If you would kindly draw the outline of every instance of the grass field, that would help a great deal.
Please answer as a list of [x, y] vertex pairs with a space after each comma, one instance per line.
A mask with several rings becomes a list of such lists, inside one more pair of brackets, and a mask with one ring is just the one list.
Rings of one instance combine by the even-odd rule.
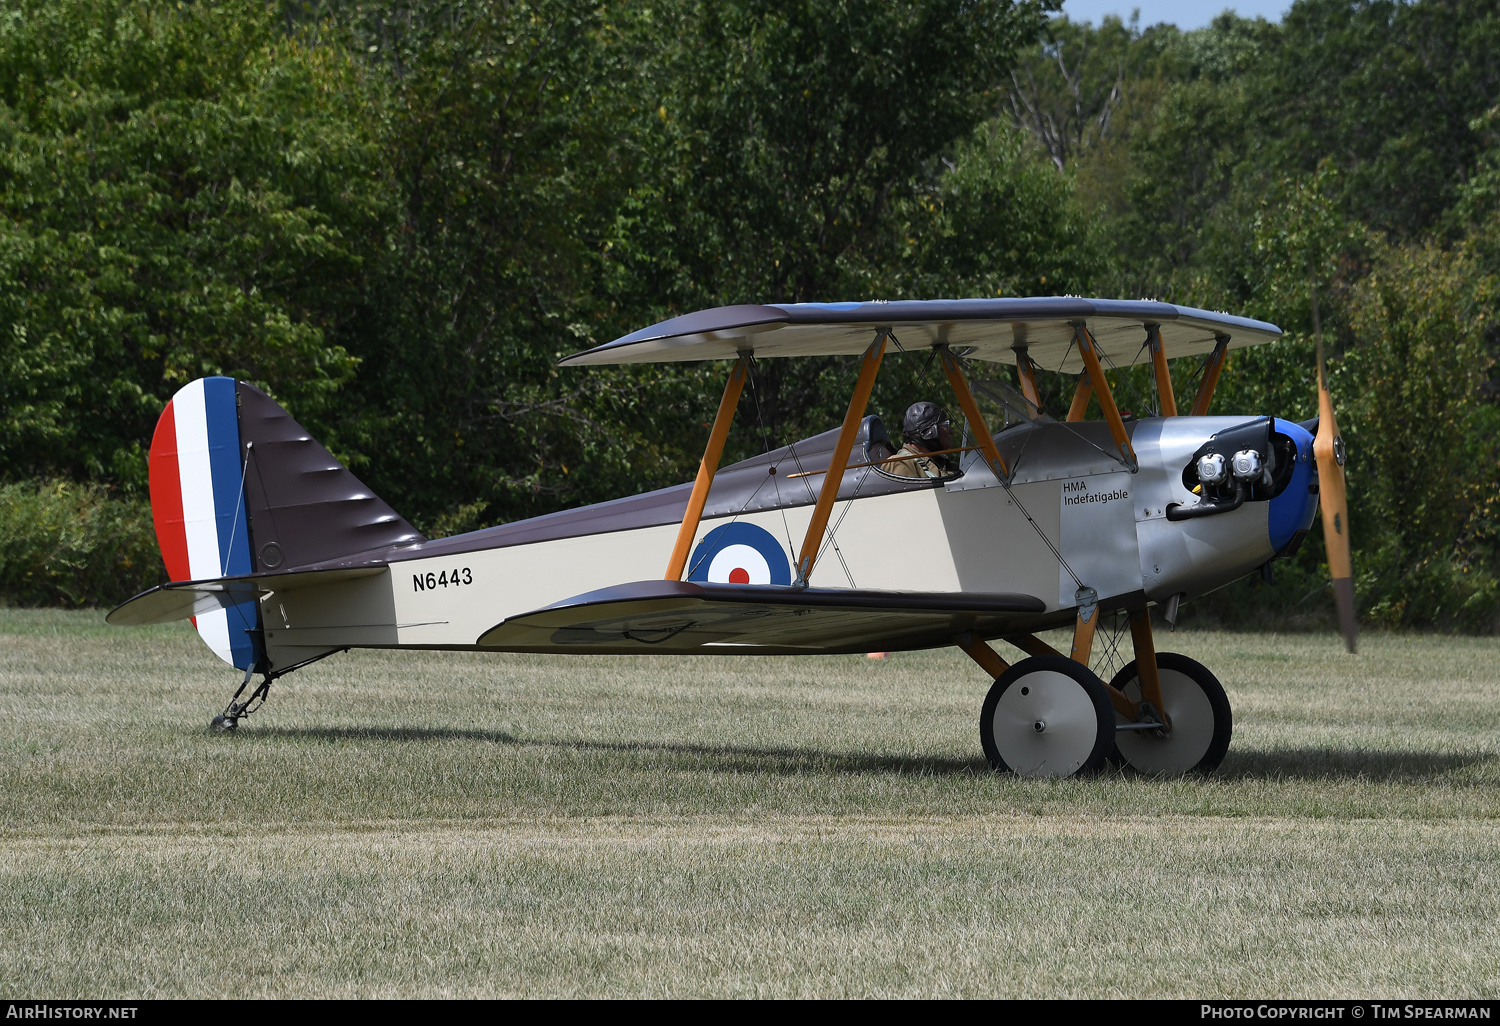
[[1213, 779], [1158, 780], [1115, 771], [1089, 780], [1022, 781], [989, 773], [978, 750], [982, 674], [957, 651], [866, 658], [576, 658], [369, 652], [340, 655], [277, 682], [268, 707], [229, 737], [205, 730], [235, 681], [187, 628], [109, 629], [98, 614], [0, 610], [0, 990], [13, 997], [577, 995], [766, 996], [1500, 996], [1500, 639], [1366, 635], [1355, 658], [1330, 637], [1183, 632], [1157, 641], [1209, 664], [1225, 683], [1236, 712], [1235, 742]]

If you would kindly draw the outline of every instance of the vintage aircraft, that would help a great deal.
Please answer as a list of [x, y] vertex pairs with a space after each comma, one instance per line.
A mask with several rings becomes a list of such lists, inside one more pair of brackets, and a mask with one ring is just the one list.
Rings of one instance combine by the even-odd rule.
[[[109, 613], [111, 624], [147, 624], [192, 617], [202, 638], [245, 678], [215, 727], [229, 729], [264, 702], [271, 680], [333, 653], [360, 647], [564, 653], [830, 654], [959, 645], [993, 681], [981, 712], [981, 744], [992, 766], [1025, 775], [1060, 776], [1097, 770], [1109, 756], [1153, 774], [1213, 770], [1230, 744], [1231, 710], [1221, 683], [1197, 661], [1155, 650], [1148, 607], [1156, 603], [1173, 623], [1179, 603], [1223, 586], [1296, 550], [1320, 502], [1347, 644], [1354, 642], [1341, 444], [1319, 362], [1320, 419], [1303, 425], [1268, 416], [1209, 416], [1209, 405], [1230, 350], [1281, 338], [1273, 324], [1161, 303], [1057, 298], [731, 306], [684, 315], [561, 360], [561, 367], [702, 360], [734, 361], [695, 482], [438, 540], [426, 540], [253, 384], [228, 378], [197, 379], [175, 394], [157, 425], [149, 459], [153, 516], [171, 582], [138, 595]], [[742, 389], [760, 360], [814, 355], [861, 357], [847, 413], [840, 427], [721, 469], [717, 467]], [[967, 426], [941, 477], [906, 476], [896, 442], [866, 407], [882, 358], [894, 348], [939, 362]], [[1135, 657], [1106, 683], [1087, 665], [1100, 617], [1128, 617]], [[1105, 371], [1149, 363], [1160, 416], [1122, 417]], [[1042, 415], [1036, 369], [1079, 375], [1067, 420]], [[1200, 377], [1190, 414], [1178, 415], [1167, 359], [1198, 358]], [[965, 373], [984, 362], [1014, 364], [1019, 385], [974, 383]], [[1036, 638], [1036, 631], [1073, 625], [1073, 642], [1066, 656]], [[987, 643], [1000, 638], [1028, 656], [1011, 666]], [[1002, 410], [987, 423], [976, 389]], [[1095, 396], [1104, 419], [1083, 419]]]

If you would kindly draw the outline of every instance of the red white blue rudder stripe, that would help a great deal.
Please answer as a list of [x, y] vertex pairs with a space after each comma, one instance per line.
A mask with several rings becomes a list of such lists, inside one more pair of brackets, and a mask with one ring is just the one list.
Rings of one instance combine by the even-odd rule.
[[[169, 577], [172, 581], [217, 579], [252, 573], [249, 527], [244, 501], [242, 460], [234, 378], [214, 377], [193, 381], [175, 394], [159, 419], [151, 447], [149, 467], [152, 510], [158, 540]], [[262, 659], [257, 603], [249, 602], [194, 617], [194, 623], [201, 637], [222, 659], [241, 669], [250, 669]]]

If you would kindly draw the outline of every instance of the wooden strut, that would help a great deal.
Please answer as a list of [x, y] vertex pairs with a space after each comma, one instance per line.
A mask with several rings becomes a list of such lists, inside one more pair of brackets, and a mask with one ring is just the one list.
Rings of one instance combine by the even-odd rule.
[[957, 637], [956, 642], [960, 648], [974, 660], [992, 679], [996, 679], [1006, 672], [1010, 667], [985, 641], [971, 632], [965, 632]]
[[1026, 347], [1017, 345], [1014, 349], [1016, 357], [1017, 372], [1023, 397], [1033, 406], [1033, 416], [1042, 413], [1040, 395], [1035, 373], [1035, 368], [1029, 358]]
[[[1006, 635], [1003, 640], [1021, 649], [1031, 656], [1046, 655], [1062, 655], [1056, 649], [1031, 634]], [[1138, 719], [1137, 705], [1124, 694], [1106, 683], [1106, 689], [1114, 708], [1132, 722]], [[1089, 628], [1086, 648], [1091, 649], [1093, 630]], [[1080, 639], [1075, 627], [1075, 652]], [[1098, 614], [1096, 610], [1093, 619], [1097, 623]], [[1084, 661], [1086, 665], [1087, 657], [1086, 651]]]
[[1083, 323], [1074, 323], [1074, 338], [1094, 388], [1098, 395], [1103, 412], [1117, 446], [1128, 468], [1133, 472], [1138, 469], [1138, 461], [1132, 447], [1120, 413], [1113, 397], [1098, 357], [1095, 342]]
[[1192, 416], [1206, 416], [1221, 373], [1227, 362], [1227, 347], [1231, 337], [1226, 334], [1216, 335], [1216, 345], [1204, 370], [1203, 377], [1191, 411]]
[[958, 361], [946, 344], [937, 347], [945, 373], [971, 429], [975, 434], [975, 441], [992, 472], [1001, 483], [1009, 480], [1010, 472], [998, 449], [964, 377]]
[[1169, 731], [1171, 724], [1163, 704], [1158, 667], [1149, 610], [1143, 608], [1130, 611], [1129, 616], [1137, 669], [1137, 678], [1140, 682], [1142, 702], [1149, 702]]
[[1158, 324], [1146, 324], [1148, 343], [1152, 356], [1153, 369], [1160, 403], [1160, 415], [1164, 417], [1174, 417], [1178, 415], [1176, 402], [1166, 355]]
[[1099, 616], [1098, 604], [1091, 604], [1079, 608], [1075, 623], [1073, 640], [1069, 655], [1070, 658], [1086, 667], [1090, 661], [1092, 644], [1096, 632]]
[[806, 588], [834, 506], [853, 444], [858, 432], [890, 334], [889, 330], [882, 330], [866, 350], [850, 403], [829, 463], [797, 563], [796, 586]]
[[1089, 374], [1085, 373], [1079, 377], [1073, 400], [1066, 418], [1067, 422], [1075, 422], [1082, 421], [1085, 417], [1092, 394], [1093, 386]]
[[743, 387], [749, 373], [749, 353], [742, 353], [731, 372], [720, 403], [666, 572], [665, 580], [681, 581], [692, 543], [698, 529], [706, 502], [724, 447]]
[[1032, 634], [1006, 635], [1003, 640], [1025, 652], [1030, 656], [1047, 655], [1062, 655], [1055, 649]]

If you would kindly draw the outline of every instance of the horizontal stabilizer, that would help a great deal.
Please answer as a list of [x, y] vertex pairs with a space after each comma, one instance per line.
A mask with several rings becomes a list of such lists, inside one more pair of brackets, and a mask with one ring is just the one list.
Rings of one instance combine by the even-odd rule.
[[345, 579], [384, 573], [385, 566], [280, 574], [260, 574], [230, 578], [175, 582], [152, 588], [115, 607], [105, 618], [110, 625], [130, 626], [167, 623], [198, 616], [256, 600], [268, 593], [325, 584]]
[[955, 635], [969, 630], [985, 636], [1031, 630], [1043, 617], [1045, 606], [1039, 598], [1018, 594], [911, 593], [682, 582], [655, 580], [622, 585], [584, 594], [538, 610], [511, 617], [479, 637], [479, 646], [496, 649], [601, 654], [643, 653], [716, 654], [755, 652], [766, 654], [840, 653], [924, 648], [949, 643]]

